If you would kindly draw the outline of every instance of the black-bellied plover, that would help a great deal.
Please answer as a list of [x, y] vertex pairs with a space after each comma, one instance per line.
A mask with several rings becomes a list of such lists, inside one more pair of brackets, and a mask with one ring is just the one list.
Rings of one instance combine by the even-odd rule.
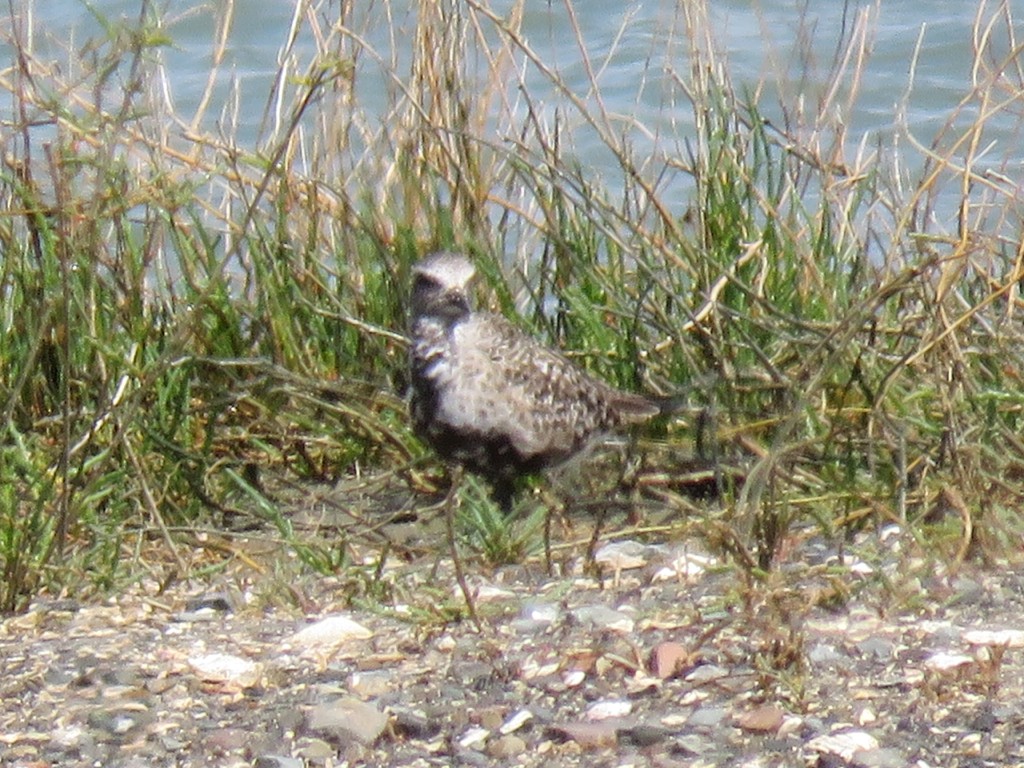
[[511, 509], [516, 479], [565, 462], [598, 438], [627, 425], [643, 422], [658, 414], [664, 406], [644, 396], [620, 391], [584, 372], [562, 355], [522, 332], [500, 315], [474, 310], [469, 295], [476, 269], [467, 257], [456, 253], [440, 251], [415, 264], [411, 303], [411, 415], [416, 432], [444, 459], [483, 477], [492, 485], [495, 499], [506, 511]]

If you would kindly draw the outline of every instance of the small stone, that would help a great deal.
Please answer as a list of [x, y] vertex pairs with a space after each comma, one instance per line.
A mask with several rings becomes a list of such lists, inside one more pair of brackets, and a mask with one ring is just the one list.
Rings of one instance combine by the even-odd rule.
[[206, 682], [226, 684], [236, 686], [240, 688], [249, 688], [258, 684], [262, 675], [262, 667], [258, 663], [229, 654], [214, 653], [189, 658], [187, 662], [197, 677]]
[[554, 622], [558, 619], [560, 612], [559, 606], [549, 603], [531, 602], [523, 605], [518, 617], [522, 620], [535, 623], [541, 625], [548, 625]]
[[627, 700], [604, 700], [592, 703], [586, 710], [586, 719], [590, 721], [606, 720], [612, 718], [620, 718], [632, 713], [633, 706], [631, 702]]
[[254, 764], [255, 768], [301, 768], [305, 765], [304, 761], [300, 758], [289, 757], [273, 755], [265, 755], [257, 758]]
[[335, 748], [330, 744], [322, 739], [314, 738], [304, 738], [297, 743], [296, 755], [312, 762], [316, 762], [334, 758], [336, 754]]
[[700, 708], [694, 711], [687, 721], [687, 725], [693, 727], [719, 727], [725, 719], [728, 713], [724, 708], [718, 707], [711, 706]]
[[499, 729], [502, 734], [508, 734], [513, 733], [521, 728], [533, 719], [534, 715], [530, 710], [524, 709], [520, 709], [503, 723]]
[[479, 710], [476, 714], [479, 725], [489, 731], [495, 731], [500, 727], [504, 720], [505, 714], [503, 709], [499, 707], [490, 707]]
[[139, 730], [153, 721], [154, 715], [147, 709], [139, 707], [128, 709], [118, 709], [114, 710], [102, 709], [90, 711], [87, 718], [90, 725], [94, 728], [104, 731], [112, 736], [123, 737], [133, 735]]
[[715, 564], [715, 558], [687, 551], [683, 551], [665, 561], [654, 573], [651, 579], [652, 583], [668, 581], [693, 581], [703, 574], [709, 567]]
[[710, 682], [724, 678], [729, 675], [729, 670], [718, 665], [712, 664], [706, 664], [697, 667], [685, 676], [685, 681], [698, 684]]
[[354, 742], [364, 745], [372, 745], [387, 726], [388, 717], [374, 706], [351, 697], [347, 697], [317, 705], [307, 716], [308, 729], [319, 734], [342, 746]]
[[738, 726], [746, 731], [764, 733], [775, 733], [783, 723], [785, 712], [779, 707], [772, 704], [766, 704], [741, 714], [736, 718]]
[[218, 592], [194, 597], [186, 600], [185, 612], [194, 613], [204, 611], [218, 613], [230, 613], [235, 611], [235, 601], [230, 593], [224, 592]]
[[856, 644], [857, 649], [866, 657], [873, 657], [883, 661], [894, 657], [896, 647], [894, 642], [887, 638], [875, 636], [862, 640]]
[[208, 754], [216, 754], [225, 755], [242, 750], [252, 742], [252, 733], [242, 728], [224, 727], [214, 729], [204, 734], [203, 743], [204, 751]]
[[1009, 629], [989, 630], [970, 630], [963, 633], [963, 640], [969, 644], [977, 646], [986, 646], [1014, 648], [1024, 647], [1024, 630]]
[[878, 718], [874, 710], [869, 707], [862, 707], [855, 715], [854, 720], [858, 725], [863, 726], [871, 725], [876, 722]]
[[602, 606], [586, 606], [572, 610], [571, 615], [580, 625], [593, 627], [598, 630], [609, 630], [625, 634], [633, 631], [635, 623], [633, 619], [624, 613]]
[[698, 734], [692, 733], [686, 733], [675, 739], [675, 746], [677, 750], [686, 755], [699, 756], [707, 754], [716, 749], [716, 744], [712, 741]]
[[619, 729], [617, 733], [618, 739], [621, 743], [628, 744], [641, 748], [653, 746], [666, 740], [671, 732], [666, 728], [659, 726], [647, 724], [639, 724], [634, 726]]
[[393, 712], [395, 733], [409, 739], [427, 740], [437, 735], [441, 729], [441, 723], [436, 720], [432, 720], [423, 714], [405, 709], [400, 709]]
[[348, 678], [348, 688], [360, 698], [365, 699], [379, 697], [384, 695], [393, 689], [395, 681], [391, 671], [386, 669], [363, 672], [355, 672]]
[[506, 759], [518, 756], [526, 751], [526, 742], [521, 738], [513, 734], [506, 734], [488, 743], [486, 751], [489, 756], [498, 759]]
[[837, 650], [835, 646], [827, 643], [815, 643], [809, 650], [807, 655], [808, 659], [811, 663], [820, 665], [842, 661], [846, 661], [846, 657]]
[[967, 667], [971, 666], [976, 662], [973, 658], [964, 654], [945, 652], [938, 652], [928, 657], [924, 662], [925, 668], [937, 672], [946, 673], [955, 671]]
[[552, 726], [549, 730], [552, 736], [558, 740], [575, 742], [585, 749], [593, 749], [613, 747], [617, 744], [617, 727], [613, 721], [604, 721], [602, 722], [573, 722]]
[[660, 643], [652, 650], [650, 660], [650, 668], [653, 675], [661, 679], [666, 679], [676, 676], [690, 659], [690, 655], [686, 648], [679, 643], [670, 641]]
[[483, 746], [490, 734], [490, 730], [482, 727], [471, 727], [459, 738], [458, 745], [463, 748], [474, 748]]
[[281, 646], [283, 650], [295, 651], [305, 658], [325, 660], [333, 656], [347, 644], [355, 641], [368, 639], [374, 635], [370, 630], [342, 614], [326, 617], [315, 623], [305, 627], [284, 640]]
[[873, 736], [863, 731], [848, 731], [840, 733], [820, 735], [807, 742], [806, 747], [811, 750], [824, 754], [838, 756], [848, 763], [853, 761], [856, 753], [879, 749], [879, 743]]
[[858, 768], [903, 768], [908, 765], [907, 757], [903, 754], [894, 749], [886, 748], [877, 748], [855, 752], [852, 763]]
[[598, 548], [594, 554], [594, 562], [613, 570], [617, 573], [622, 570], [640, 568], [647, 564], [654, 553], [658, 552], [657, 548], [632, 540], [624, 541], [611, 541]]

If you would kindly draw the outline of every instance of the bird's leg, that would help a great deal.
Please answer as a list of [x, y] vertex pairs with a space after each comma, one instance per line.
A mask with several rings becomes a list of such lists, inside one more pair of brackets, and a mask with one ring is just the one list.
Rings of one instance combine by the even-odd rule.
[[444, 501], [445, 522], [449, 548], [457, 581], [466, 603], [468, 614], [478, 631], [482, 631], [482, 626], [475, 608], [475, 601], [466, 580], [459, 553], [455, 530], [455, 515], [459, 500], [459, 491], [462, 485], [463, 469], [461, 465], [457, 465], [452, 472], [451, 486]]
[[554, 574], [551, 546], [551, 536], [552, 522], [556, 516], [562, 520], [563, 526], [563, 533], [568, 533], [565, 524], [565, 504], [557, 493], [542, 485], [540, 489], [540, 502], [544, 509], [544, 525], [543, 540], [546, 572], [550, 576]]
[[597, 566], [595, 558], [596, 551], [600, 538], [601, 529], [607, 515], [608, 509], [608, 505], [601, 505], [591, 538], [586, 553], [584, 560], [584, 572], [589, 573], [598, 573], [600, 569]]

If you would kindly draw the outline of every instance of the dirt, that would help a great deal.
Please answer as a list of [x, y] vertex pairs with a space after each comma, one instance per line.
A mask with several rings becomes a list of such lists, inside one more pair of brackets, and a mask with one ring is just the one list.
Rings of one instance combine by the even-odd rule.
[[[42, 596], [27, 614], [8, 617], [0, 625], [0, 766], [429, 766], [438, 765], [597, 766], [1024, 766], [1024, 575], [1019, 570], [939, 566], [916, 550], [914, 540], [896, 526], [861, 534], [838, 547], [809, 530], [793, 531], [773, 572], [759, 577], [701, 543], [700, 521], [637, 526], [609, 520], [596, 551], [597, 568], [586, 558], [591, 529], [577, 519], [555, 525], [554, 573], [537, 554], [518, 565], [488, 568], [467, 554], [465, 568], [481, 625], [467, 620], [441, 525], [411, 511], [388, 528], [366, 525], [367, 511], [353, 507], [343, 515], [361, 521], [361, 534], [344, 538], [351, 561], [331, 577], [316, 575], [268, 545], [265, 533], [205, 538], [187, 556], [223, 558], [211, 577], [180, 582], [142, 581], [103, 603]], [[323, 510], [311, 496], [306, 510], [326, 526]], [[382, 541], [393, 539], [381, 566]]]

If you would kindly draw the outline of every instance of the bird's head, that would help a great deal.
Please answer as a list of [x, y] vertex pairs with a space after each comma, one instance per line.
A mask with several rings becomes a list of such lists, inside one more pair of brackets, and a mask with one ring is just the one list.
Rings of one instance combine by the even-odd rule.
[[425, 257], [413, 267], [413, 284], [411, 302], [413, 320], [426, 316], [439, 318], [448, 322], [454, 322], [471, 313], [470, 289], [476, 270], [468, 258], [460, 254], [452, 252], [438, 252]]

